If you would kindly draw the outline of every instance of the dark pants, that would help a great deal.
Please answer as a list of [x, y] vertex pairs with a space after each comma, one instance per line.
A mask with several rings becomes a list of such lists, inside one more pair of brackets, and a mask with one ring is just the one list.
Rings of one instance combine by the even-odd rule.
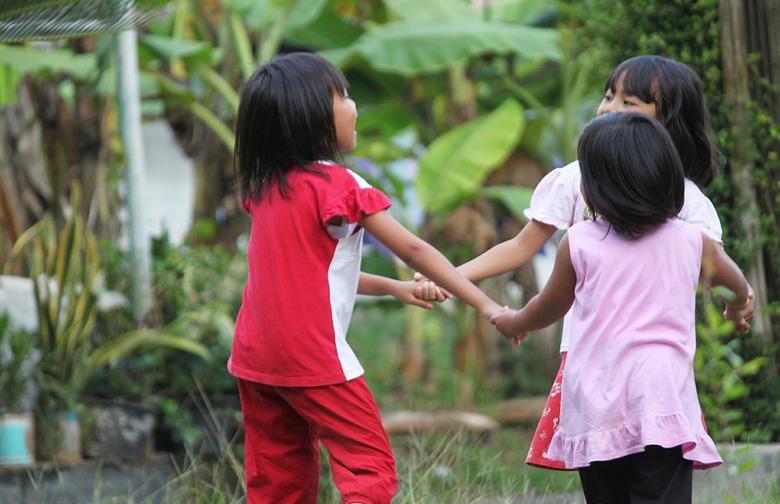
[[692, 462], [683, 458], [680, 446], [668, 449], [657, 446], [647, 446], [645, 451], [609, 461], [591, 463], [589, 467], [579, 469], [580, 480], [586, 500], [588, 504], [691, 504], [692, 500]]

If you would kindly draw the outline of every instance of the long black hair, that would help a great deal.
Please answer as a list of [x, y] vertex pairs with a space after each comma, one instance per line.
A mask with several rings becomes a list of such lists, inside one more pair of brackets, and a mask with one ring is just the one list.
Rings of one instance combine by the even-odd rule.
[[696, 73], [688, 66], [672, 59], [651, 55], [643, 55], [626, 60], [616, 67], [606, 82], [605, 89], [615, 92], [615, 83], [622, 74], [624, 93], [635, 96], [647, 103], [654, 103], [657, 107], [657, 118], [668, 131], [678, 151], [686, 177], [702, 188], [709, 186], [717, 175], [719, 170], [720, 154], [710, 137], [709, 119], [701, 83]]
[[586, 201], [596, 218], [603, 217], [619, 234], [633, 238], [638, 238], [655, 229], [669, 219], [678, 215], [683, 205], [685, 177], [679, 155], [666, 129], [655, 119], [645, 114], [624, 112], [603, 115], [593, 120], [584, 128], [578, 143], [578, 157], [582, 180], [582, 189]]
[[250, 198], [257, 202], [268, 192], [269, 184], [276, 184], [281, 195], [288, 198], [290, 187], [286, 174], [295, 168], [324, 174], [316, 161], [335, 161], [340, 160], [333, 110], [334, 95], [345, 96], [348, 83], [342, 72], [326, 59], [312, 53], [291, 53], [276, 58], [256, 69], [245, 85], [241, 96], [236, 123], [234, 166], [241, 201]]

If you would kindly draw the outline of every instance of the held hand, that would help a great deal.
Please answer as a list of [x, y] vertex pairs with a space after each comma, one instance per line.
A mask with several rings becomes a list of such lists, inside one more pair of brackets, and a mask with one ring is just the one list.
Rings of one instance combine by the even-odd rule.
[[529, 332], [522, 332], [515, 336], [513, 341], [516, 346], [520, 346], [521, 342], [525, 341], [527, 339], [528, 333]]
[[[755, 300], [755, 295], [752, 287], [748, 286], [748, 297], [745, 305], [738, 310], [727, 306], [723, 313], [724, 319], [731, 320], [735, 323], [735, 329], [739, 332], [745, 332], [749, 330], [754, 316]], [[741, 311], [741, 316], [737, 313]]]
[[486, 306], [482, 307], [480, 311], [480, 315], [492, 322], [492, 318], [496, 316], [506, 310], [507, 310], [507, 307], [503, 307], [497, 303], [492, 301]]
[[438, 286], [419, 272], [414, 272], [414, 280], [416, 287], [414, 295], [418, 299], [425, 301], [436, 301], [440, 303], [453, 298], [452, 294]]
[[434, 307], [428, 301], [417, 296], [417, 292], [419, 288], [418, 282], [413, 280], [404, 282], [400, 281], [397, 283], [400, 287], [393, 290], [392, 295], [402, 302], [407, 304], [424, 308], [431, 311]]
[[[750, 323], [747, 319], [745, 306], [737, 308], [732, 307], [727, 305], [723, 315], [726, 320], [730, 320], [734, 322], [735, 330], [738, 332], [747, 332], [750, 328]], [[752, 310], [750, 316], [752, 320]], [[750, 299], [746, 305], [750, 303]]]
[[516, 310], [512, 310], [505, 306], [504, 309], [500, 312], [491, 317], [490, 322], [495, 325], [501, 334], [508, 339], [513, 339], [517, 345], [521, 341], [525, 340], [528, 332], [520, 332], [515, 329], [513, 322], [514, 316], [517, 312]]

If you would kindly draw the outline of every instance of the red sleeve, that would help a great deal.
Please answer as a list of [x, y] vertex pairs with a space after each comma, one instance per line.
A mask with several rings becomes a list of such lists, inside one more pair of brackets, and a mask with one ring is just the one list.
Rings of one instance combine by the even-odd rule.
[[367, 215], [370, 215], [389, 208], [392, 204], [387, 196], [381, 191], [372, 187], [354, 187], [336, 199], [330, 202], [327, 207], [323, 209], [322, 218], [325, 225], [332, 217], [345, 217], [348, 223], [353, 223], [357, 222]]

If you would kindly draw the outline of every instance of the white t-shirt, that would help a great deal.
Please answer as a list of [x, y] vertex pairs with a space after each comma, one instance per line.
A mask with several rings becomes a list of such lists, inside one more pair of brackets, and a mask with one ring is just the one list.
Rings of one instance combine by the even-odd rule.
[[[581, 182], [581, 175], [578, 161], [574, 161], [563, 167], [555, 169], [546, 175], [539, 183], [533, 192], [530, 207], [524, 211], [526, 218], [555, 226], [563, 231], [576, 223], [585, 220], [587, 206], [580, 190]], [[722, 227], [715, 208], [712, 203], [692, 181], [685, 179], [685, 198], [679, 217], [691, 225], [699, 229], [709, 237], [722, 245]], [[570, 312], [564, 317], [560, 350], [562, 353], [568, 351], [570, 327]]]

